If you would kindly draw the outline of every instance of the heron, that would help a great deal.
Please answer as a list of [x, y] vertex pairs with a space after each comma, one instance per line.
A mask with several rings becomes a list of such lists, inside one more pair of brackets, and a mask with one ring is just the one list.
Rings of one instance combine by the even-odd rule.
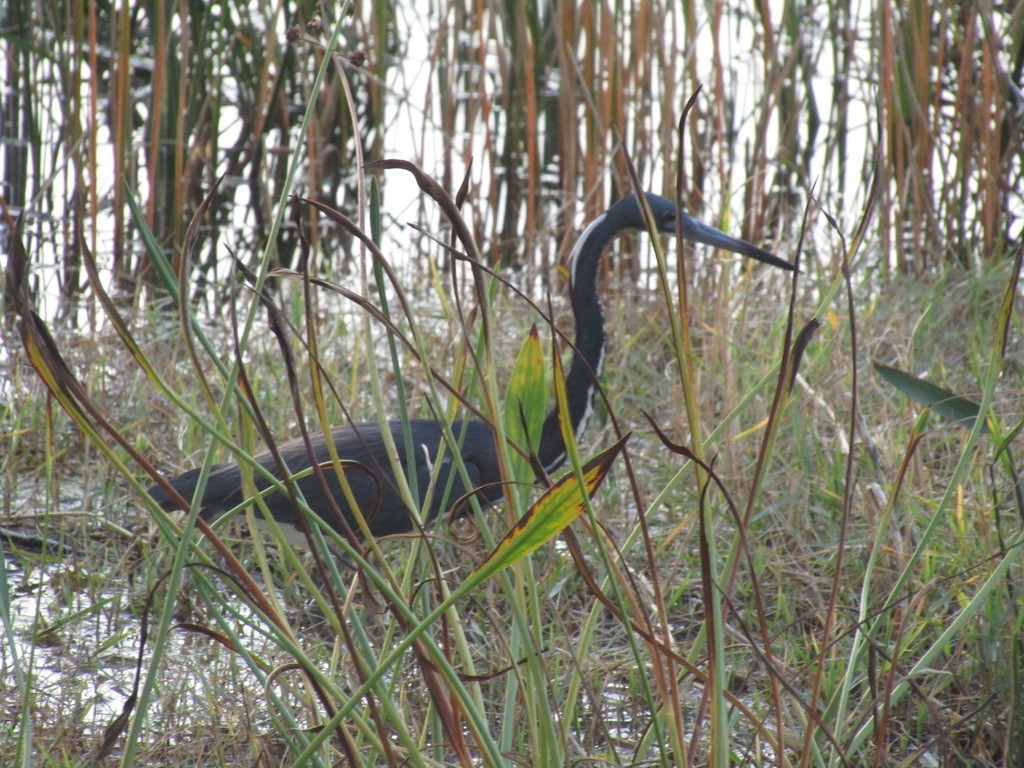
[[[371, 533], [377, 538], [414, 530], [412, 512], [401, 494], [381, 424], [377, 421], [340, 426], [311, 438], [312, 452], [301, 438], [282, 443], [276, 450], [290, 472], [297, 475], [317, 464], [324, 467], [325, 484], [311, 472], [295, 482], [309, 508], [344, 536], [346, 527], [334, 515], [336, 505], [350, 531], [358, 530], [355, 515], [331, 466], [330, 440], [346, 468], [345, 479]], [[385, 423], [398, 453], [400, 468], [418, 489], [427, 489], [432, 477], [435, 491], [423, 516], [428, 523], [443, 512], [468, 513], [470, 504], [454, 505], [471, 491], [485, 508], [498, 502], [503, 495], [495, 431], [481, 420], [456, 420], [450, 425], [465, 472], [460, 469], [445, 446], [444, 432], [438, 420], [422, 418]], [[586, 227], [571, 250], [569, 291], [575, 324], [575, 342], [565, 388], [572, 433], [579, 439], [591, 413], [605, 351], [606, 331], [597, 285], [601, 255], [612, 240], [623, 231], [647, 229], [639, 198], [632, 194], [618, 201]], [[684, 239], [733, 252], [790, 272], [794, 265], [764, 249], [729, 235], [677, 209], [675, 202], [654, 193], [643, 193], [658, 233], [676, 234], [678, 217], [682, 220], [679, 229]], [[211, 522], [244, 502], [243, 471], [238, 464], [226, 463], [212, 467], [200, 505], [200, 517]], [[560, 468], [567, 454], [557, 406], [545, 416], [534, 463], [547, 474]], [[305, 542], [303, 513], [288, 494], [275, 490], [265, 495], [265, 514], [271, 515], [290, 540]], [[171, 487], [185, 499], [193, 499], [201, 470], [193, 469], [168, 480]], [[270, 450], [255, 454], [254, 459], [269, 475], [282, 480], [279, 464]], [[167, 510], [177, 506], [159, 483], [148, 490], [153, 499]], [[265, 491], [273, 485], [261, 472], [254, 472], [255, 489]], [[413, 444], [407, 451], [406, 433]]]

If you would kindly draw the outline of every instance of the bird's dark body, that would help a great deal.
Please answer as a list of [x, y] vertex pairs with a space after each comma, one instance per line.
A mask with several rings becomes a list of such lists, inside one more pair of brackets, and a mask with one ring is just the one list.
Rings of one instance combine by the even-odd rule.
[[[575, 350], [566, 380], [568, 407], [573, 433], [578, 436], [586, 426], [603, 360], [605, 340], [604, 322], [596, 286], [601, 253], [619, 232], [646, 227], [637, 197], [630, 196], [621, 200], [593, 221], [580, 236], [572, 252], [570, 290], [576, 326]], [[377, 422], [340, 427], [314, 439], [314, 458], [320, 465], [330, 461], [326, 439], [333, 440], [340, 460], [358, 463], [363, 469], [345, 474], [373, 535], [380, 536], [413, 530], [410, 512], [398, 490], [391, 462], [387, 457]], [[436, 518], [469, 490], [485, 487], [478, 495], [483, 504], [496, 502], [502, 495], [494, 432], [479, 420], [453, 423], [452, 431], [457, 441], [464, 426], [465, 432], [459, 450], [467, 471], [468, 485], [450, 458], [443, 459], [426, 518]], [[764, 249], [727, 235], [679, 211], [671, 200], [649, 193], [645, 195], [657, 230], [675, 235], [678, 222], [683, 238], [739, 253], [785, 270], [793, 266]], [[201, 516], [212, 520], [243, 501], [240, 469], [234, 464], [215, 466], [201, 502]], [[443, 438], [440, 425], [432, 420], [412, 420], [409, 424], [413, 446], [414, 473], [421, 498], [427, 489]], [[545, 419], [537, 450], [537, 463], [550, 473], [565, 461], [566, 451], [556, 409]], [[297, 482], [310, 508], [329, 523], [340, 529], [318, 479], [311, 475]], [[271, 515], [284, 526], [296, 525], [299, 513], [287, 495], [276, 491], [265, 499]], [[303, 441], [288, 442], [279, 448], [292, 474], [312, 466]], [[329, 491], [353, 529], [357, 528], [334, 469], [325, 469]], [[169, 481], [186, 501], [193, 497], [199, 472], [193, 469]], [[400, 422], [389, 423], [406, 476], [411, 476]], [[275, 477], [282, 476], [270, 452], [258, 455], [257, 461]], [[163, 507], [173, 506], [168, 494], [158, 485], [149, 492]], [[256, 488], [268, 488], [268, 482], [256, 473]], [[468, 504], [455, 512], [469, 511]]]
[[[426, 519], [433, 520], [471, 490], [481, 488], [478, 497], [485, 507], [502, 496], [493, 430], [481, 420], [455, 421], [450, 428], [459, 445], [468, 486], [450, 451], [445, 451], [431, 487], [431, 478], [443, 439], [440, 425], [431, 419], [414, 419], [407, 422], [415, 459], [416, 492], [421, 500], [431, 494]], [[411, 530], [411, 517], [397, 484], [380, 426], [374, 422], [335, 428], [329, 433], [341, 461], [355, 461], [359, 465], [343, 464], [346, 479], [372, 532], [378, 537]], [[212, 520], [243, 502], [242, 477], [238, 464], [219, 464], [212, 469], [205, 490], [201, 516]], [[310, 438], [316, 462], [322, 466], [328, 491], [352, 529], [358, 531], [356, 520], [342, 490], [340, 479], [332, 464], [325, 434]], [[338, 528], [321, 480], [312, 474], [295, 481], [309, 507]], [[266, 496], [267, 509], [280, 525], [299, 527], [298, 512], [287, 494], [274, 492]], [[300, 438], [277, 446], [280, 456], [293, 473], [312, 466], [306, 445]], [[170, 483], [185, 499], [190, 501], [200, 470], [195, 468], [172, 479]], [[403, 423], [395, 421], [387, 423], [405, 474], [409, 478]], [[253, 458], [276, 478], [281, 476], [274, 456], [266, 450]], [[164, 490], [156, 485], [150, 492], [157, 502], [167, 506], [170, 500]], [[254, 487], [261, 491], [271, 486], [267, 479], [254, 471]], [[468, 503], [457, 512], [467, 513], [472, 507]]]

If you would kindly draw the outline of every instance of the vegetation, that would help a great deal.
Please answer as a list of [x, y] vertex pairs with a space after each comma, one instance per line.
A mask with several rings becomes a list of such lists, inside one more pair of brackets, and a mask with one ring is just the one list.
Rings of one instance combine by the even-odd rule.
[[[1020, 450], [1019, 284], [1024, 196], [1024, 5], [806, 4], [707, 7], [691, 3], [467, 4], [60, 4], [10, 0], [3, 10], [7, 99], [0, 170], [6, 223], [0, 390], [0, 515], [4, 529], [40, 532], [42, 553], [6, 543], [0, 582], [2, 764], [247, 765], [1024, 765]], [[215, 536], [190, 516], [164, 514], [144, 492], [164, 472], [249, 457], [267, 443], [349, 420], [480, 413], [517, 443], [551, 404], [569, 318], [564, 265], [578, 226], [638, 186], [679, 197], [690, 212], [800, 262], [796, 279], [637, 237], [610, 258], [603, 294], [612, 343], [603, 374], [604, 398], [567, 473], [538, 488], [527, 463], [508, 455], [506, 504], [413, 536], [355, 545], [321, 525], [304, 553], [279, 538], [219, 527]]]

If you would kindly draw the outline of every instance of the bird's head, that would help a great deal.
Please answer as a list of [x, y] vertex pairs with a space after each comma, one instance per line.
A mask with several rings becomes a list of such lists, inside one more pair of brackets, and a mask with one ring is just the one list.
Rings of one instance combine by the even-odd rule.
[[[604, 218], [609, 226], [615, 231], [626, 229], [646, 230], [647, 226], [638, 199], [635, 194], [623, 198], [616, 203], [604, 214]], [[677, 207], [674, 202], [662, 196], [647, 191], [644, 196], [652, 215], [654, 224], [658, 232], [669, 234], [676, 234]]]
[[[731, 236], [679, 210], [673, 200], [646, 191], [644, 197], [652, 215], [654, 225], [658, 232], [675, 235], [681, 218], [681, 232], [684, 239], [737, 253], [776, 267], [790, 271], [794, 269], [793, 265], [770, 252], [746, 241]], [[618, 201], [603, 214], [597, 217], [584, 231], [578, 240], [571, 256], [571, 284], [575, 286], [580, 275], [586, 275], [589, 282], [596, 279], [597, 261], [605, 246], [619, 233], [629, 229], [646, 230], [647, 226], [637, 195], [630, 195]], [[580, 263], [586, 264], [581, 273]]]
[[[746, 241], [727, 234], [679, 210], [674, 201], [653, 193], [647, 192], [645, 197], [652, 214], [655, 225], [660, 233], [677, 234], [677, 217], [682, 219], [681, 233], [684, 239], [722, 249], [748, 257], [790, 272], [795, 268], [791, 263], [766, 250]], [[615, 204], [608, 214], [623, 205], [623, 221], [630, 216], [629, 223], [624, 225], [639, 229], [647, 229], [636, 196], [629, 196]]]

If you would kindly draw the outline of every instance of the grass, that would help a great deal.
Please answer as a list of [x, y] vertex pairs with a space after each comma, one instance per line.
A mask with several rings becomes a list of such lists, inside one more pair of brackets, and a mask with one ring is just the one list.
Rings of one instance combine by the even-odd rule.
[[[1012, 654], [1012, 607], [998, 587], [980, 592], [1004, 553], [1011, 565], [1014, 551], [995, 524], [989, 502], [1008, 481], [986, 473], [985, 447], [967, 452], [969, 464], [953, 504], [941, 505], [941, 489], [965, 451], [964, 430], [935, 420], [922, 430], [893, 391], [870, 379], [861, 389], [866, 434], [854, 443], [859, 495], [847, 523], [842, 570], [834, 571], [844, 513], [844, 394], [850, 391], [843, 334], [826, 323], [807, 350], [798, 387], [765, 471], [765, 488], [744, 535], [746, 563], [728, 604], [726, 649], [729, 685], [749, 707], [802, 706], [815, 669], [822, 669], [823, 728], [844, 727], [838, 736], [856, 740], [866, 716], [885, 703], [919, 658], [931, 658], [908, 693], [884, 709], [886, 750], [909, 761], [919, 750], [971, 759], [991, 742], [963, 743], [958, 733], [973, 731], [1013, 682], [972, 660], [974, 654]], [[614, 755], [616, 744], [672, 755], [666, 735], [631, 727], [661, 708], [644, 636], [610, 611], [654, 619], [615, 584], [595, 537], [582, 528], [584, 559], [576, 563], [562, 546], [544, 547], [530, 558], [530, 576], [483, 584], [437, 632], [477, 680], [466, 693], [494, 725], [499, 753], [530, 754], [530, 737], [556, 748], [562, 738], [510, 729], [501, 713], [520, 710], [524, 690], [540, 688], [583, 754]], [[281, 584], [281, 613], [298, 634], [301, 651], [257, 612], [238, 613], [239, 594], [214, 577], [212, 591], [198, 575], [189, 585], [207, 604], [174, 607], [225, 634], [248, 626], [236, 643], [258, 657], [247, 662], [181, 630], [171, 631], [164, 661], [149, 674], [172, 677], [158, 687], [157, 702], [180, 702], [178, 664], [196, 650], [213, 661], [192, 671], [204, 696], [193, 706], [147, 714], [174, 726], [140, 731], [138, 761], [177, 760], [179, 738], [226, 755], [250, 754], [270, 727], [277, 749], [302, 751], [292, 729], [318, 721], [307, 692], [290, 706], [246, 690], [275, 666], [301, 653], [338, 683], [355, 689], [354, 652], [380, 659], [403, 634], [399, 624], [357, 601], [344, 618], [355, 626], [354, 647], [334, 644], [327, 586], [295, 582], [306, 560], [282, 571], [269, 559], [260, 584]], [[673, 365], [651, 328], [665, 328], [664, 307], [610, 293], [607, 316], [616, 333], [604, 379], [613, 407], [600, 412], [587, 437], [592, 445], [609, 444], [612, 413], [638, 432], [628, 449], [645, 500], [653, 545], [648, 550], [636, 536], [636, 510], [621, 466], [597, 501], [596, 513], [624, 549], [619, 567], [632, 567], [641, 595], [650, 600], [648, 580], [657, 573], [677, 652], [702, 648], [701, 563], [696, 547], [699, 502], [687, 474], [668, 484], [685, 463], [666, 453], [639, 414], [646, 409], [669, 428], [681, 397], [664, 372]], [[780, 338], [780, 318], [748, 311], [725, 337], [707, 322], [694, 324], [702, 395], [710, 433], [731, 416], [723, 378], [734, 377], [733, 391], [746, 394], [762, 378]], [[420, 617], [437, 605], [435, 569], [440, 563], [451, 586], [466, 580], [504, 527], [497, 510], [424, 543], [391, 542], [382, 554], [396, 571], [397, 599]], [[992, 307], [999, 282], [984, 275], [976, 280], [905, 286], [910, 305], [929, 308], [910, 335], [893, 306], [875, 306], [859, 326], [864, 337], [914, 336], [940, 371], [947, 356], [929, 341], [957, 328], [968, 338], [979, 320], [954, 309], [953, 295]], [[379, 695], [393, 708], [376, 717], [405, 723], [404, 757], [415, 744], [446, 744], [433, 696], [423, 689], [424, 667], [411, 659]], [[729, 488], [741, 500], [758, 455], [758, 415], [767, 412], [769, 388], [742, 409], [730, 430], [712, 441]], [[91, 589], [63, 587], [61, 632], [124, 615], [123, 600], [105, 577]], [[144, 376], [130, 387], [137, 412], [118, 410], [126, 431], [145, 431], [144, 453], [177, 442]], [[280, 394], [286, 388], [273, 346], [250, 366], [268, 422], [286, 425], [291, 417]], [[165, 541], [149, 539], [139, 587], [152, 585], [173, 559]], [[729, 720], [731, 749], [750, 760], [756, 724], [734, 713]], [[111, 553], [109, 541], [87, 558], [84, 572], [135, 573], [132, 558], [100, 566]], [[383, 746], [364, 712], [353, 744], [365, 762]], [[94, 346], [78, 349], [78, 371], [101, 371], [116, 354]], [[987, 349], [952, 349], [957, 371], [983, 371]], [[736, 540], [727, 510], [716, 511], [717, 550], [724, 555]], [[224, 738], [215, 723], [240, 718], [251, 730], [245, 746]], [[200, 461], [206, 433], [192, 423], [180, 453]], [[684, 674], [679, 699], [690, 713], [700, 711], [700, 686]], [[188, 370], [173, 365], [167, 375], [173, 389], [196, 395]], [[529, 318], [499, 289], [493, 311], [502, 318]], [[167, 336], [144, 337], [159, 325], [147, 321], [138, 326], [144, 349], [166, 351]], [[528, 661], [532, 641], [543, 682], [533, 680], [508, 660]], [[432, 350], [452, 343], [448, 326], [429, 323]], [[611, 607], [596, 602], [587, 573], [614, 596]], [[911, 558], [919, 559], [895, 598], [887, 598]], [[526, 616], [519, 635], [509, 611], [518, 599]], [[132, 636], [130, 628], [98, 639], [115, 647]], [[638, 384], [665, 379], [668, 398]], [[525, 584], [543, 585], [544, 600], [534, 605]], [[419, 379], [414, 358], [403, 363], [407, 383]], [[342, 397], [356, 404], [365, 386], [353, 385]], [[798, 753], [799, 717], [789, 728], [791, 745]], [[941, 535], [920, 541], [939, 515]], [[935, 646], [950, 625], [960, 625], [956, 636]], [[768, 621], [768, 643], [757, 639], [760, 620]], [[341, 572], [333, 588], [347, 588], [351, 572]], [[451, 756], [442, 748], [424, 753], [442, 762]], [[1012, 408], [1013, 392], [1004, 392], [997, 406]], [[281, 708], [297, 719], [292, 726], [273, 713]], [[772, 673], [791, 686], [772, 692]], [[835, 622], [822, 645], [830, 605]], [[858, 625], [870, 628], [856, 650]], [[130, 382], [131, 367], [110, 381]], [[63, 741], [61, 730], [35, 734]], [[839, 577], [839, 592], [830, 599], [831, 579]], [[1003, 511], [1000, 526], [1019, 524]], [[705, 311], [700, 301], [690, 309], [697, 318]], [[342, 373], [341, 385], [359, 377]], [[237, 681], [225, 690], [222, 675]]]
[[[692, 4], [560, 7], [502, 5], [479, 17], [447, 4], [404, 18], [378, 2], [351, 16], [329, 5], [319, 24], [302, 4], [239, 13], [159, 7], [148, 25], [131, 25], [131, 12], [89, 7], [62, 26], [34, 2], [12, 3], [2, 34], [9, 44], [23, 141], [4, 139], [4, 205], [28, 216], [8, 237], [0, 385], [2, 522], [36, 530], [74, 550], [40, 555], [4, 550], [1, 763], [78, 764], [91, 757], [126, 764], [577, 765], [1021, 765], [1020, 505], [1014, 498], [1021, 376], [1013, 354], [1021, 323], [1011, 309], [1022, 190], [1017, 103], [1021, 74], [1019, 10], [879, 6], [865, 19], [841, 4], [797, 17], [748, 16], [729, 6], [707, 21]], [[496, 544], [542, 495], [526, 482], [497, 508], [365, 551], [335, 539], [352, 568], [341, 568], [321, 541], [314, 559], [280, 542], [224, 530], [224, 551], [145, 502], [146, 461], [167, 472], [243, 456], [306, 425], [465, 411], [431, 371], [511, 434], [519, 427], [504, 405], [554, 380], [551, 326], [505, 280], [569, 327], [563, 264], [578, 226], [631, 187], [630, 156], [644, 188], [681, 191], [689, 211], [802, 260], [791, 328], [785, 276], [690, 257], [684, 297], [672, 268], [639, 235], [618, 247], [603, 279], [603, 300], [613, 339], [602, 378], [605, 392], [573, 467], [633, 432], [592, 502], [546, 500], [543, 514], [580, 515], [564, 532], [521, 535], [513, 543], [540, 547], [492, 572]], [[472, 268], [438, 246], [452, 216], [403, 169], [360, 171], [383, 157], [431, 157], [433, 145], [444, 149], [426, 169], [452, 191], [473, 157], [462, 250], [501, 268], [476, 291]], [[921, 408], [872, 372], [872, 361], [889, 363], [983, 404], [991, 432], [969, 431]], [[300, 413], [266, 315], [230, 260], [239, 255], [288, 323]], [[46, 388], [36, 373], [59, 370], [55, 355], [18, 339], [16, 325], [47, 331], [84, 391], [70, 397], [67, 377]], [[805, 348], [796, 380], [776, 377], [791, 338], [812, 318], [822, 322]], [[427, 88], [398, 66], [426, 39]], [[187, 273], [182, 303], [169, 300], [163, 257]], [[854, 277], [843, 283], [840, 242], [822, 212], [840, 216]], [[709, 84], [688, 119], [683, 147], [673, 131], [699, 79]], [[377, 241], [398, 278], [389, 283], [356, 236]], [[118, 728], [103, 738], [131, 691], [141, 644], [139, 696]], [[295, 191], [357, 219], [354, 229], [292, 197]], [[658, 436], [646, 417], [709, 466], [702, 470]], [[317, 284], [269, 272], [307, 264]], [[415, 138], [395, 146], [395, 124], [411, 122]], [[797, 204], [813, 191], [816, 204], [805, 228]], [[735, 28], [753, 29], [752, 45], [737, 48]], [[521, 348], [543, 362], [515, 367]], [[529, 480], [527, 467], [510, 461], [509, 474]], [[823, 101], [827, 60], [837, 72]], [[166, 51], [174, 66], [146, 66]], [[100, 274], [85, 279], [92, 253]]]
[[[866, 433], [855, 442], [858, 496], [848, 522], [842, 570], [834, 571], [842, 521], [849, 377], [844, 334], [826, 323], [808, 349], [797, 388], [772, 452], [760, 501], [744, 534], [747, 559], [729, 604], [725, 646], [729, 686], [749, 708], [785, 702], [792, 759], [802, 751], [800, 710], [816, 669], [822, 669], [823, 728], [854, 742], [871, 712], [881, 711], [887, 753], [910, 762], [919, 751], [968, 760], [999, 746], [996, 733], [976, 729], [1011, 692], [1014, 678], [1012, 571], [982, 593], [1004, 553], [1012, 565], [1014, 514], [993, 515], [990, 499], [1004, 497], [1008, 480], [985, 470], [992, 448], [973, 449], [953, 504], [941, 505], [942, 491], [965, 449], [965, 431], [934, 420], [921, 430], [901, 397], [871, 378], [860, 388]], [[653, 754], [673, 759], [667, 735], [643, 727], [662, 706], [646, 639], [611, 611], [658, 620], [614, 582], [592, 534], [578, 528], [586, 556], [576, 563], [561, 545], [543, 547], [530, 558], [530, 575], [482, 584], [435, 633], [474, 677], [466, 694], [492, 725], [499, 752], [548, 759], [531, 740], [565, 750], [564, 735], [530, 733], [524, 691], [544, 690], [545, 702], [579, 754], [596, 755]], [[242, 631], [237, 643], [257, 658], [239, 657], [181, 629], [169, 631], [163, 660], [147, 673], [157, 678], [154, 702], [138, 735], [138, 762], [173, 762], [184, 755], [218, 755], [229, 764], [284, 749], [299, 753], [305, 740], [293, 728], [322, 721], [323, 714], [297, 678], [277, 681], [267, 671], [300, 653], [335, 682], [338, 702], [363, 679], [353, 671], [354, 658], [381, 659], [405, 632], [390, 614], [380, 615], [359, 597], [345, 616], [356, 635], [338, 646], [330, 625], [328, 586], [294, 581], [305, 561], [281, 571], [270, 557], [260, 584], [280, 584], [281, 613], [295, 628], [302, 652], [258, 613], [238, 610], [239, 594], [214, 576], [211, 589], [196, 574], [173, 604], [178, 621], [188, 616], [223, 633]], [[649, 550], [635, 537], [636, 508], [621, 465], [597, 500], [596, 514], [624, 550], [619, 566], [633, 569], [640, 595], [652, 599], [647, 582], [656, 572], [677, 653], [703, 649], [697, 502], [688, 473], [668, 484], [685, 463], [666, 453], [640, 415], [646, 409], [665, 427], [672, 427], [682, 396], [665, 373], [673, 364], [664, 347], [664, 307], [621, 285], [608, 295], [608, 318], [616, 334], [604, 380], [613, 408], [600, 411], [587, 437], [589, 445], [608, 445], [611, 413], [637, 432], [628, 449], [648, 511], [652, 543]], [[41, 569], [54, 589], [52, 624], [76, 645], [85, 626], [96, 648], [134, 645], [116, 574], [135, 574], [133, 608], [174, 558], [167, 541], [148, 536], [140, 559], [116, 557], [124, 539], [101, 541], [84, 560]], [[910, 369], [984, 371], [983, 346], [943, 350], [930, 341], [957, 329], [963, 338], [983, 338], [978, 317], [955, 306], [995, 306], [999, 282], [985, 274], [974, 280], [903, 286], [909, 305], [928, 308], [910, 333], [897, 306], [875, 305], [858, 328], [865, 339], [912, 338], [928, 357], [906, 360]], [[699, 364], [698, 376], [709, 433], [732, 414], [727, 392], [747, 393], [762, 378], [780, 339], [780, 319], [762, 311], [735, 315], [729, 337], [716, 330], [700, 301], [692, 307]], [[118, 398], [92, 388], [144, 451], [200, 462], [208, 437], [195, 423], [168, 420], [165, 402], [129, 365], [120, 376], [99, 373], [124, 354], [109, 340], [72, 351], [82, 378], [118, 382]], [[437, 564], [451, 586], [466, 579], [505, 527], [499, 509], [427, 542], [391, 541], [382, 552], [397, 574], [398, 600], [422, 617], [437, 603]], [[407, 729], [395, 753], [407, 758], [416, 744], [422, 760], [451, 760], [437, 702], [422, 681], [430, 668], [409, 658], [378, 696], [391, 710], [375, 715], [389, 732], [398, 721]], [[712, 442], [730, 490], [741, 499], [758, 455], [758, 421], [768, 409], [769, 388], [742, 409], [727, 435]], [[19, 461], [50, 455], [44, 466], [66, 466], [65, 451], [83, 451], [87, 444], [64, 426], [65, 449], [45, 440], [46, 409], [19, 412]], [[259, 401], [272, 425], [290, 422], [277, 354], [271, 345], [251, 361]], [[51, 744], [77, 749], [58, 722], [94, 710], [64, 682], [54, 693], [62, 703], [32, 733], [46, 760], [54, 760]], [[388, 761], [370, 711], [362, 711], [352, 743], [363, 762]], [[89, 541], [121, 516], [116, 484], [99, 470], [110, 501], [94, 505], [103, 511], [70, 540]], [[729, 722], [731, 751], [752, 762], [756, 724], [733, 712]], [[528, 318], [505, 291], [496, 291], [494, 315], [519, 320], [509, 339], [522, 338]], [[341, 366], [342, 399], [366, 410], [364, 378]], [[143, 348], [167, 354], [169, 336], [150, 320], [137, 325]], [[686, 674], [679, 679], [680, 699], [690, 716], [699, 711], [701, 686]], [[736, 538], [727, 510], [716, 511], [717, 550], [725, 555]], [[171, 388], [195, 398], [194, 380], [182, 366], [166, 366]], [[448, 325], [428, 322], [431, 349], [446, 349], [453, 337]], [[259, 680], [288, 687], [291, 704], [257, 693]], [[406, 357], [404, 378], [411, 392], [424, 390], [414, 358]], [[587, 573], [613, 595], [612, 607], [597, 603]], [[892, 603], [888, 596], [912, 556], [919, 559]], [[1014, 393], [1001, 387], [996, 409], [1013, 413]], [[835, 605], [831, 642], [822, 644], [829, 607]], [[341, 592], [353, 575], [344, 571], [327, 582]], [[1001, 674], [975, 657], [1007, 658]], [[528, 663], [532, 652], [540, 682], [510, 660]], [[758, 638], [759, 610], [768, 622], [768, 645]], [[518, 631], [510, 608], [518, 601], [525, 615]], [[505, 341], [498, 359], [510, 360], [516, 344]], [[940, 534], [920, 541], [938, 514]], [[915, 685], [896, 701], [892, 692], [907, 681]], [[791, 686], [772, 692], [772, 673]], [[916, 660], [927, 657], [926, 667], [909, 679]], [[663, 380], [664, 394], [639, 383]], [[9, 460], [8, 478], [26, 476]], [[951, 384], [969, 392], [973, 376]], [[830, 599], [831, 580], [839, 576], [841, 589]], [[856, 653], [858, 620], [866, 628]], [[958, 633], [936, 645], [950, 625]], [[197, 682], [182, 690], [181, 674]], [[144, 531], [138, 520], [119, 525]], [[89, 575], [94, 586], [72, 583]]]

